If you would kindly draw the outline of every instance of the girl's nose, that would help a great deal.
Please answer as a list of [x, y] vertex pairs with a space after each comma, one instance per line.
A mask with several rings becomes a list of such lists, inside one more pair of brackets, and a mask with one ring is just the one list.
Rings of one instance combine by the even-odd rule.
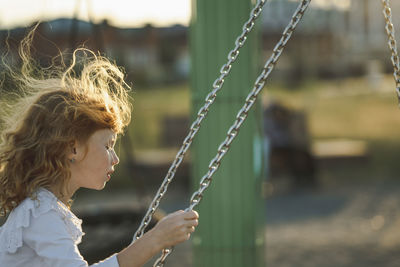
[[115, 151], [113, 149], [112, 158], [112, 164], [113, 166], [118, 164], [119, 163], [119, 159]]

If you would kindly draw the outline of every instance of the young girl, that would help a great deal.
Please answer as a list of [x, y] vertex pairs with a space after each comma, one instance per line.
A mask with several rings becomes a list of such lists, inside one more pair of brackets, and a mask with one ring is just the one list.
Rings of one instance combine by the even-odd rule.
[[[23, 95], [12, 106], [6, 100], [3, 92], [1, 107], [9, 107], [0, 113], [3, 117], [2, 137], [0, 145], [0, 211], [3, 216], [9, 215], [6, 222], [0, 229], [0, 266], [15, 267], [80, 267], [88, 265], [79, 252], [77, 247], [82, 237], [81, 222], [69, 209], [71, 197], [80, 187], [101, 190], [110, 179], [119, 160], [114, 150], [117, 135], [122, 133], [130, 120], [130, 106], [122, 72], [105, 58], [95, 55], [88, 50], [81, 49], [74, 52], [73, 62], [70, 67], [63, 71], [58, 68], [46, 71], [35, 68], [31, 61], [30, 48], [34, 30], [22, 42], [19, 50], [22, 61], [21, 74], [11, 73], [16, 83], [23, 91]], [[141, 266], [162, 249], [187, 240], [198, 224], [198, 214], [194, 211], [178, 211], [165, 217], [152, 229], [122, 251], [92, 266], [122, 266]], [[92, 55], [81, 62], [77, 62], [77, 55], [79, 51]], [[42, 73], [39, 79], [32, 74]], [[79, 74], [75, 73], [79, 67]]]

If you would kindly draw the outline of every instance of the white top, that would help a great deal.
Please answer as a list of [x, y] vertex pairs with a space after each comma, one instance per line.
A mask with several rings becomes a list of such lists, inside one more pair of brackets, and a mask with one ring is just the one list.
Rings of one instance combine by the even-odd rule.
[[[41, 188], [37, 192], [34, 200], [27, 198], [16, 207], [10, 214], [5, 224], [0, 229], [0, 266], [15, 267], [85, 267], [89, 265], [80, 254], [77, 246], [80, 242], [83, 234], [81, 226], [82, 221], [75, 216], [71, 211], [48, 190]], [[102, 267], [119, 267], [116, 254], [107, 259], [91, 266]]]

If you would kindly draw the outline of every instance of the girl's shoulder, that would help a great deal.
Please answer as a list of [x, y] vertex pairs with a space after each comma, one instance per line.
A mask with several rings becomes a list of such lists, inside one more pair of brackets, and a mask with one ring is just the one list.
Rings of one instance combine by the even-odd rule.
[[49, 191], [41, 187], [34, 195], [33, 198], [28, 197], [15, 208], [8, 216], [7, 220], [1, 228], [0, 226], [0, 253], [3, 252], [15, 253], [19, 247], [23, 246], [23, 241], [24, 231], [28, 231], [33, 222], [41, 219], [42, 215], [51, 212], [57, 214], [55, 218], [58, 221], [52, 222], [42, 222], [45, 223], [62, 223], [70, 235], [72, 240], [77, 244], [81, 242], [81, 238], [83, 234], [81, 226], [82, 221], [75, 216], [70, 210]]

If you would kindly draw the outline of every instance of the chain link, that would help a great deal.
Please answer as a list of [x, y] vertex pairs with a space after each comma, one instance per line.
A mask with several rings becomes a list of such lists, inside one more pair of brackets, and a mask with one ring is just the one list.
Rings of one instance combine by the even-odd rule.
[[173, 251], [173, 247], [167, 249], [163, 249], [161, 256], [157, 259], [153, 265], [153, 267], [163, 267], [166, 259], [172, 252]]
[[227, 63], [222, 66], [220, 70], [220, 76], [214, 81], [212, 90], [206, 97], [204, 106], [201, 107], [197, 114], [197, 118], [192, 124], [188, 134], [185, 138], [182, 145], [168, 171], [160, 187], [150, 205], [150, 206], [133, 238], [133, 242], [139, 238], [144, 234], [144, 231], [149, 224], [155, 211], [158, 207], [161, 200], [165, 194], [170, 183], [174, 177], [177, 169], [183, 160], [184, 157], [200, 127], [201, 123], [208, 113], [210, 107], [214, 102], [218, 92], [222, 87], [224, 83], [224, 80], [229, 73], [233, 64], [236, 60], [239, 54], [239, 50], [243, 47], [247, 39], [248, 34], [253, 30], [255, 21], [259, 17], [266, 0], [259, 0], [257, 4], [251, 12], [250, 17], [243, 26], [243, 30], [240, 36], [235, 41], [235, 48], [229, 52], [227, 59], [228, 59]]
[[[252, 90], [247, 97], [244, 105], [238, 113], [234, 122], [228, 131], [225, 140], [220, 145], [217, 151], [217, 155], [209, 162], [208, 172], [201, 178], [199, 189], [191, 196], [190, 203], [188, 210], [191, 210], [199, 204], [203, 196], [204, 191], [208, 188], [212, 181], [212, 177], [219, 167], [222, 159], [229, 149], [232, 142], [237, 135], [241, 126], [247, 117], [249, 111], [256, 101], [259, 94], [263, 88], [266, 81], [269, 75], [272, 71], [279, 58], [297, 25], [303, 16], [311, 0], [302, 0], [294, 13], [290, 22], [284, 31], [281, 38], [273, 50], [272, 54], [265, 64], [260, 74], [256, 80]], [[172, 251], [170, 250], [166, 252], [163, 251], [162, 256], [158, 259], [153, 267], [162, 267], [167, 257]]]
[[400, 106], [400, 75], [399, 58], [397, 50], [397, 46], [395, 36], [395, 32], [394, 27], [392, 21], [391, 9], [390, 8], [389, 0], [382, 0], [383, 8], [383, 12], [385, 20], [386, 25], [385, 27], [388, 38], [388, 43], [392, 56], [391, 55], [391, 60], [394, 70], [393, 74], [396, 85], [396, 91], [398, 98], [398, 102]]

